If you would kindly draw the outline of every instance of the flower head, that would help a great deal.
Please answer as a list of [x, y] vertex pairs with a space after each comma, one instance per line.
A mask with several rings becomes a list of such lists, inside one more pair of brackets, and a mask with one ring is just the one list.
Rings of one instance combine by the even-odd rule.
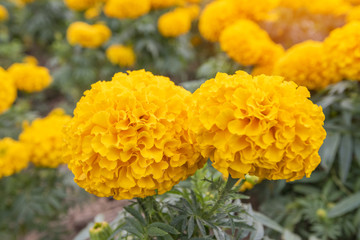
[[38, 66], [33, 63], [15, 63], [9, 67], [8, 71], [11, 76], [15, 81], [16, 86], [18, 90], [29, 92], [37, 92], [42, 90], [50, 85], [52, 81], [52, 78], [49, 71], [46, 67]]
[[78, 44], [83, 47], [88, 48], [96, 48], [100, 46], [104, 43], [110, 38], [112, 34], [110, 29], [105, 25], [99, 23], [99, 24], [90, 25], [84, 22], [73, 22], [69, 27], [67, 31], [67, 36], [68, 42], [72, 45], [76, 45]]
[[176, 37], [186, 33], [190, 31], [191, 27], [192, 16], [192, 12], [189, 10], [185, 8], [177, 8], [174, 10], [166, 13], [161, 16], [158, 21], [158, 29], [162, 36], [169, 37]]
[[65, 129], [68, 165], [74, 174], [76, 182], [87, 191], [101, 197], [112, 196], [116, 199], [130, 199], [134, 197], [146, 197], [157, 193], [162, 194], [169, 190], [180, 181], [195, 173], [196, 170], [204, 164], [204, 160], [196, 150], [188, 133], [188, 111], [192, 100], [191, 93], [177, 86], [166, 77], [156, 76], [142, 70], [125, 73], [117, 73], [110, 82], [98, 82], [92, 85], [91, 90], [86, 91], [84, 96], [78, 103], [74, 112], [74, 116]]
[[27, 147], [21, 143], [10, 138], [3, 138], [5, 139], [0, 139], [0, 178], [6, 177], [18, 172], [24, 169], [28, 166], [29, 160], [29, 152]]
[[308, 98], [310, 94], [305, 87], [298, 87], [294, 82], [284, 81], [282, 77], [268, 76], [262, 75], [253, 77], [239, 70], [235, 75], [228, 75], [220, 72], [215, 78], [204, 83], [193, 95], [195, 103], [190, 114], [190, 129], [193, 133], [204, 157], [210, 156], [213, 166], [225, 176], [229, 174], [234, 178], [243, 178], [246, 173], [271, 180], [282, 179], [292, 180], [301, 179], [305, 174], [308, 178], [320, 162], [318, 151], [326, 135], [323, 125], [325, 119], [322, 108], [312, 103]]
[[340, 81], [342, 77], [338, 72], [336, 67], [331, 64], [324, 51], [322, 42], [313, 41], [309, 40], [295, 45], [286, 51], [286, 53], [276, 62], [273, 73], [285, 77], [286, 80], [293, 81], [299, 85], [307, 87], [308, 89], [315, 90], [322, 89], [333, 83]]
[[156, 9], [166, 8], [171, 7], [177, 5], [178, 5], [179, 1], [180, 0], [151, 0], [151, 8]]
[[[98, 0], [64, 0], [65, 3], [68, 8], [77, 11], [82, 11], [90, 8], [95, 6], [96, 3], [100, 1]], [[101, 1], [103, 0], [99, 0]]]
[[151, 5], [151, 0], [135, 0], [137, 1], [131, 0], [108, 0], [105, 5], [104, 10], [105, 15], [109, 17], [122, 19], [129, 18], [135, 19], [141, 16], [146, 14], [150, 11]]
[[355, 21], [347, 24], [341, 28], [336, 29], [332, 31], [330, 35], [325, 39], [324, 44], [324, 48], [325, 52], [329, 57], [332, 62], [339, 70], [342, 75], [347, 78], [353, 80], [360, 80], [360, 21]]
[[7, 73], [4, 69], [0, 67], [0, 114], [9, 109], [15, 100], [17, 96], [17, 92], [14, 81], [9, 73]]
[[23, 132], [19, 135], [20, 142], [28, 146], [30, 150], [30, 161], [36, 165], [36, 166], [43, 167], [55, 168], [59, 165], [63, 163], [62, 155], [63, 151], [63, 138], [62, 131], [64, 124], [68, 122], [71, 118], [70, 116], [66, 115], [62, 109], [54, 109], [48, 116], [44, 118], [35, 120], [29, 125], [25, 122]]
[[4, 6], [0, 5], [0, 22], [7, 20], [9, 17], [8, 11], [7, 10]]
[[136, 56], [132, 47], [122, 46], [124, 45], [119, 45], [115, 44], [117, 45], [111, 45], [106, 51], [106, 55], [109, 60], [112, 64], [117, 64], [122, 67], [130, 67], [134, 65], [136, 60]]

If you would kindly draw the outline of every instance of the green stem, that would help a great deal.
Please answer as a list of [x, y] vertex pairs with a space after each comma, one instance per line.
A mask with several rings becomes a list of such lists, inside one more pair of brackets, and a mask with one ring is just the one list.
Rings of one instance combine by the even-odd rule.
[[143, 201], [144, 201], [144, 200], [140, 198], [136, 198], [137, 202], [138, 202], [139, 206], [144, 213], [146, 221], [148, 222], [150, 221], [150, 217], [148, 213], [149, 212], [147, 208], [146, 210], [146, 207]]
[[339, 189], [348, 195], [351, 195], [352, 193], [351, 191], [346, 188], [346, 187], [342, 182], [337, 176], [335, 171], [333, 168], [332, 172], [333, 180], [335, 184], [339, 187]]
[[[220, 193], [218, 198], [214, 205], [211, 209], [208, 214], [210, 216], [220, 207], [223, 202], [226, 195], [232, 188], [236, 183], [239, 180], [237, 179], [232, 178], [230, 174], [229, 175], [225, 186]], [[241, 183], [242, 184], [243, 180]]]

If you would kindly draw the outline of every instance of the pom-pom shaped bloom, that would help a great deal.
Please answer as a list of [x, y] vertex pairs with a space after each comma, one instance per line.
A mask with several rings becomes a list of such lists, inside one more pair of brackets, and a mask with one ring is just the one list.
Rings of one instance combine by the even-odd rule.
[[169, 37], [176, 37], [186, 33], [190, 31], [191, 27], [191, 22], [192, 18], [191, 11], [188, 10], [184, 8], [178, 8], [174, 10], [164, 14], [159, 18], [158, 23], [158, 29], [162, 36]]
[[98, 24], [90, 25], [84, 22], [73, 22], [69, 27], [67, 31], [67, 36], [68, 42], [72, 45], [76, 45], [78, 44], [83, 47], [88, 48], [96, 48], [100, 46], [104, 43], [110, 38], [112, 34], [110, 29], [105, 25], [101, 24]]
[[8, 71], [11, 76], [15, 81], [15, 86], [16, 84], [17, 89], [27, 92], [37, 92], [42, 90], [49, 86], [52, 82], [52, 78], [49, 71], [46, 67], [38, 66], [33, 63], [15, 63], [9, 67]]
[[0, 114], [9, 109], [15, 100], [17, 96], [17, 92], [14, 81], [13, 80], [10, 74], [6, 72], [3, 68], [0, 67]]
[[166, 8], [177, 5], [179, 2], [179, 0], [151, 0], [151, 8], [156, 9]]
[[65, 3], [68, 8], [77, 11], [82, 11], [90, 8], [94, 6], [99, 0], [64, 0]]
[[6, 8], [4, 6], [0, 5], [0, 22], [3, 21], [7, 20], [9, 16], [8, 12]]
[[331, 61], [338, 67], [341, 74], [345, 77], [352, 80], [360, 80], [360, 21], [355, 21], [347, 24], [341, 28], [336, 29], [332, 31], [328, 38], [325, 39], [324, 44], [324, 48], [326, 53]]
[[130, 67], [134, 65], [136, 60], [136, 56], [132, 47], [128, 47], [121, 45], [111, 45], [106, 51], [106, 55], [109, 60], [112, 64], [116, 64], [122, 67]]
[[100, 82], [93, 84], [91, 90], [85, 92], [85, 96], [80, 100], [74, 112], [74, 117], [65, 129], [68, 152], [68, 165], [74, 174], [76, 182], [87, 191], [101, 197], [112, 196], [116, 199], [130, 199], [134, 197], [146, 197], [157, 193], [162, 194], [169, 190], [180, 181], [195, 173], [196, 170], [204, 164], [204, 160], [196, 150], [188, 132], [188, 111], [192, 99], [190, 93], [182, 88], [174, 85], [167, 77], [155, 76], [143, 70], [126, 73], [119, 73], [114, 76], [111, 82]]
[[305, 174], [308, 178], [321, 161], [318, 151], [326, 135], [323, 125], [325, 118], [321, 107], [314, 104], [307, 98], [311, 96], [305, 87], [299, 87], [293, 82], [285, 81], [280, 77], [262, 75], [253, 77], [242, 71], [238, 71], [235, 75], [229, 75], [219, 72], [215, 79], [207, 80], [193, 95], [195, 103], [190, 112], [190, 129], [195, 135], [203, 156], [210, 156], [213, 166], [225, 176], [229, 174], [234, 178], [243, 178], [245, 173], [272, 180], [281, 179], [293, 180], [301, 179]]
[[27, 147], [23, 144], [10, 138], [0, 139], [0, 178], [6, 177], [16, 173], [24, 169], [28, 166], [29, 160], [29, 151]]
[[151, 0], [135, 0], [137, 1], [131, 0], [108, 0], [105, 5], [104, 10], [105, 15], [109, 17], [121, 19], [130, 18], [135, 19], [141, 16], [146, 14], [150, 11], [151, 7]]
[[304, 86], [312, 90], [317, 90], [322, 89], [333, 83], [340, 81], [342, 77], [338, 72], [337, 68], [329, 61], [324, 51], [322, 42], [313, 41], [309, 40], [295, 45], [286, 51], [286, 53], [276, 62], [273, 74], [285, 77], [286, 80], [293, 81], [299, 85]]
[[64, 163], [62, 157], [64, 144], [63, 139], [62, 130], [64, 126], [71, 118], [70, 116], [66, 115], [62, 109], [55, 109], [46, 117], [37, 119], [32, 122], [31, 125], [24, 123], [24, 129], [19, 138], [20, 142], [28, 146], [30, 150], [30, 161], [37, 166], [42, 167], [56, 168], [60, 164]]
[[284, 50], [281, 46], [274, 43], [270, 38], [266, 31], [262, 29], [254, 22], [250, 20], [242, 19], [227, 27], [222, 33], [220, 37], [220, 41], [221, 49], [227, 53], [231, 58], [240, 64], [245, 65], [260, 65], [269, 64], [283, 54]]

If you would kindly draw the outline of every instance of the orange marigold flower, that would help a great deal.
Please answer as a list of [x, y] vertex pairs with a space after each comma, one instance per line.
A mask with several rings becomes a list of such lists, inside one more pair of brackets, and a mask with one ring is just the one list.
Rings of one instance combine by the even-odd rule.
[[105, 15], [109, 17], [122, 19], [126, 18], [130, 18], [135, 19], [141, 16], [146, 14], [150, 11], [151, 7], [151, 0], [135, 0], [137, 1], [131, 0], [108, 0], [105, 5], [104, 10]]
[[305, 87], [298, 87], [294, 82], [284, 81], [282, 77], [261, 75], [253, 77], [242, 71], [238, 71], [235, 75], [228, 75], [224, 73], [218, 73], [216, 77], [204, 83], [193, 95], [195, 104], [191, 107], [190, 116], [190, 129], [195, 136], [204, 157], [210, 157], [214, 167], [225, 176], [229, 174], [234, 178], [244, 178], [245, 173], [272, 180], [283, 179], [291, 181], [303, 178], [305, 174], [308, 178], [321, 161], [318, 152], [325, 138], [326, 133], [323, 127], [325, 117], [321, 108], [309, 101], [310, 93]]
[[162, 35], [166, 37], [176, 37], [189, 32], [191, 28], [191, 22], [194, 17], [196, 17], [196, 10], [191, 8], [177, 8], [174, 10], [166, 13], [161, 16], [158, 21], [158, 29], [161, 34]]
[[195, 173], [198, 168], [203, 166], [205, 161], [196, 150], [193, 141], [188, 132], [188, 111], [192, 101], [191, 93], [171, 82], [169, 78], [158, 76], [141, 70], [116, 74], [110, 82], [103, 81], [93, 84], [91, 90], [86, 91], [83, 98], [78, 102], [73, 118], [65, 128], [67, 150], [66, 156], [69, 167], [75, 175], [75, 182], [87, 191], [101, 197], [112, 196], [116, 199], [130, 199], [134, 197], [144, 197], [156, 194], [162, 194], [169, 190], [180, 181]]

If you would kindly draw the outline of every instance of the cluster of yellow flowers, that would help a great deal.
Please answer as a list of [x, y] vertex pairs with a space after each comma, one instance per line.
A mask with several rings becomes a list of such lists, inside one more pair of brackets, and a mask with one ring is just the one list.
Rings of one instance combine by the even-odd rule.
[[64, 113], [63, 109], [55, 109], [46, 117], [41, 119], [37, 119], [33, 121], [31, 125], [25, 122], [23, 131], [19, 137], [20, 142], [27, 146], [29, 149], [29, 157], [31, 162], [35, 165], [40, 167], [44, 167], [55, 168], [64, 162], [62, 157], [63, 151], [63, 139], [62, 130], [65, 124], [72, 118]]
[[189, 32], [191, 28], [191, 24], [193, 20], [194, 20], [198, 17], [200, 10], [199, 6], [195, 5], [185, 7], [179, 7], [171, 11], [164, 14], [159, 18], [158, 23], [158, 29], [161, 35], [168, 37], [176, 37]]
[[7, 20], [9, 16], [7, 9], [2, 5], [0, 5], [0, 22]]
[[10, 75], [10, 74], [6, 72], [3, 68], [0, 67], [0, 114], [9, 109], [10, 107], [14, 102], [17, 96], [17, 90], [14, 81]]
[[73, 22], [69, 27], [67, 31], [67, 36], [68, 42], [72, 45], [76, 45], [78, 44], [83, 47], [88, 48], [96, 48], [108, 41], [112, 34], [110, 29], [106, 25], [98, 23], [98, 24], [91, 25], [84, 22]]
[[135, 19], [141, 16], [146, 14], [150, 11], [151, 7], [151, 0], [136, 0], [138, 1], [130, 0], [108, 0], [105, 5], [104, 8], [104, 12], [106, 16], [114, 18], [122, 19], [127, 18], [131, 18]]
[[16, 173], [24, 169], [28, 166], [29, 160], [29, 152], [27, 146], [21, 143], [10, 138], [0, 139], [0, 178], [6, 177]]
[[160, 76], [156, 76], [142, 70], [130, 72], [128, 74], [119, 73], [114, 76], [111, 82], [100, 82], [93, 84], [91, 90], [85, 92], [85, 96], [80, 100], [74, 112], [74, 117], [65, 128], [68, 159], [68, 165], [74, 174], [76, 182], [87, 191], [101, 197], [112, 196], [116, 199], [127, 199], [165, 193], [180, 181], [195, 173], [194, 172], [206, 162], [196, 150], [188, 131], [188, 111], [191, 104], [191, 93], [180, 87], [176, 86], [170, 79]]
[[135, 64], [136, 58], [136, 56], [132, 47], [122, 46], [124, 45], [114, 44], [116, 45], [111, 45], [106, 51], [106, 55], [110, 62], [113, 64], [119, 65], [121, 67], [131, 67]]
[[194, 134], [204, 157], [209, 156], [215, 168], [225, 176], [229, 174], [234, 178], [243, 178], [246, 173], [271, 180], [280, 179], [286, 179], [290, 181], [300, 179], [305, 175], [309, 177], [312, 171], [317, 167], [320, 162], [318, 151], [326, 135], [323, 125], [325, 118], [321, 108], [311, 102], [308, 98], [310, 94], [305, 87], [299, 87], [293, 82], [285, 81], [280, 77], [274, 77], [262, 75], [254, 78], [244, 72], [240, 71], [233, 75], [219, 73], [215, 79], [208, 80], [193, 95], [195, 104], [190, 112], [190, 129]]
[[15, 63], [8, 68], [8, 72], [14, 80], [17, 88], [22, 91], [29, 92], [37, 92], [42, 90], [50, 85], [52, 81], [52, 78], [50, 74], [48, 69], [44, 67], [35, 65], [31, 63]]

